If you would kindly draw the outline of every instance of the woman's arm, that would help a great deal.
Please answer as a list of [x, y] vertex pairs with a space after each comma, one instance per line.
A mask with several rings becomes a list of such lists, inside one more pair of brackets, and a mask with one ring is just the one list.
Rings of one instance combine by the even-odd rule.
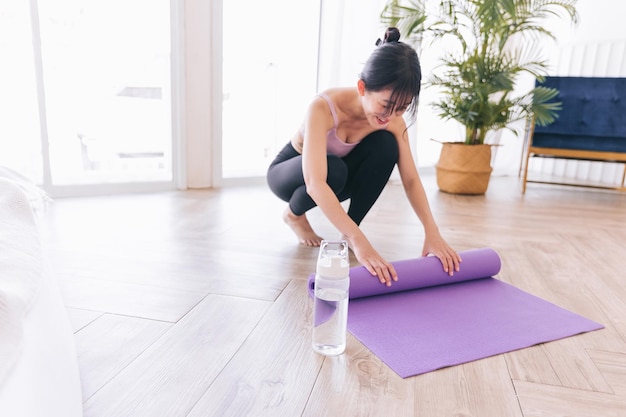
[[398, 138], [399, 152], [398, 168], [404, 189], [410, 204], [423, 225], [425, 234], [424, 247], [423, 245], [422, 256], [430, 254], [435, 255], [442, 263], [444, 270], [451, 275], [458, 270], [461, 259], [454, 249], [450, 247], [441, 235], [430, 208], [425, 191], [416, 167], [409, 144], [408, 133], [406, 129], [406, 125], [402, 119], [397, 119], [397, 123], [390, 125], [389, 129]]
[[303, 171], [307, 192], [328, 219], [348, 240], [357, 259], [372, 275], [377, 276], [380, 282], [389, 285], [398, 278], [393, 266], [378, 254], [355, 222], [350, 218], [341, 205], [337, 197], [327, 183], [327, 133], [334, 125], [328, 105], [322, 98], [316, 98], [311, 104], [307, 112], [305, 121], [303, 155]]

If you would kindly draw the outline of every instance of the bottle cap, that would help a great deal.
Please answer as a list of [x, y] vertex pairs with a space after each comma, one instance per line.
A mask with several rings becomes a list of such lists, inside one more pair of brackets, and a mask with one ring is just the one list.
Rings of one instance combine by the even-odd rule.
[[317, 274], [327, 278], [342, 279], [349, 275], [349, 271], [348, 246], [346, 241], [336, 241], [338, 242], [323, 241], [321, 245], [317, 265]]

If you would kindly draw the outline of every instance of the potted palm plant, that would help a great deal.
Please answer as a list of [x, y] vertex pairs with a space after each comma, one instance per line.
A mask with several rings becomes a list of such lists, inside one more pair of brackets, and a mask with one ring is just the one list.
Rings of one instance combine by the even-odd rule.
[[540, 81], [547, 75], [548, 63], [541, 56], [540, 42], [554, 39], [554, 34], [542, 25], [551, 16], [567, 17], [575, 23], [578, 17], [575, 6], [576, 0], [389, 0], [381, 13], [381, 22], [388, 26], [397, 26], [406, 39], [418, 48], [427, 44], [432, 46], [447, 39], [445, 45], [450, 48], [440, 58], [440, 63], [425, 81], [425, 86], [438, 88], [439, 97], [432, 105], [437, 115], [444, 120], [455, 120], [464, 126], [465, 136], [463, 140], [443, 141], [442, 151], [436, 167], [438, 187], [443, 191], [458, 194], [485, 194], [491, 173], [491, 146], [485, 143], [486, 133], [507, 129], [519, 135], [519, 122], [533, 118], [538, 125], [551, 124], [557, 116], [561, 105], [552, 100], [559, 92], [555, 89], [537, 86], [522, 94], [515, 91], [518, 78], [523, 73], [530, 74]]

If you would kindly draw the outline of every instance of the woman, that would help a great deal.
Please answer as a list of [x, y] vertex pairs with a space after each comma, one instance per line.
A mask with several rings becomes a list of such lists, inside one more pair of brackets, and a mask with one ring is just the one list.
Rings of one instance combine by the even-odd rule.
[[[432, 254], [439, 258], [445, 271], [451, 275], [459, 269], [460, 257], [441, 236], [432, 214], [409, 147], [407, 128], [403, 115], [406, 111], [414, 121], [421, 84], [421, 70], [416, 51], [408, 45], [399, 41], [400, 33], [396, 28], [387, 28], [384, 41], [378, 40], [377, 47], [366, 62], [355, 87], [329, 89], [316, 96], [309, 106], [303, 125], [270, 165], [267, 178], [270, 189], [280, 198], [289, 203], [283, 218], [295, 233], [302, 244], [319, 247], [322, 238], [315, 233], [306, 217], [306, 212], [316, 205], [343, 235], [359, 262], [382, 283], [388, 286], [398, 278], [394, 267], [377, 252], [358, 226], [378, 198], [397, 163], [403, 186], [410, 203], [424, 227], [425, 237], [422, 256]], [[348, 199], [350, 203], [347, 213], [339, 203]]]

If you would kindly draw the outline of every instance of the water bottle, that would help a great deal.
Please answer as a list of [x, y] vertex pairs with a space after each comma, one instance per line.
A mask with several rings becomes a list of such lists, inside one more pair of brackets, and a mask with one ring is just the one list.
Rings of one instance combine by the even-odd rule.
[[347, 241], [329, 241], [323, 240], [320, 246], [314, 283], [313, 329], [312, 336], [312, 343], [314, 351], [323, 355], [338, 355], [344, 353], [346, 346], [348, 298], [349, 290], [349, 273], [350, 267]]

